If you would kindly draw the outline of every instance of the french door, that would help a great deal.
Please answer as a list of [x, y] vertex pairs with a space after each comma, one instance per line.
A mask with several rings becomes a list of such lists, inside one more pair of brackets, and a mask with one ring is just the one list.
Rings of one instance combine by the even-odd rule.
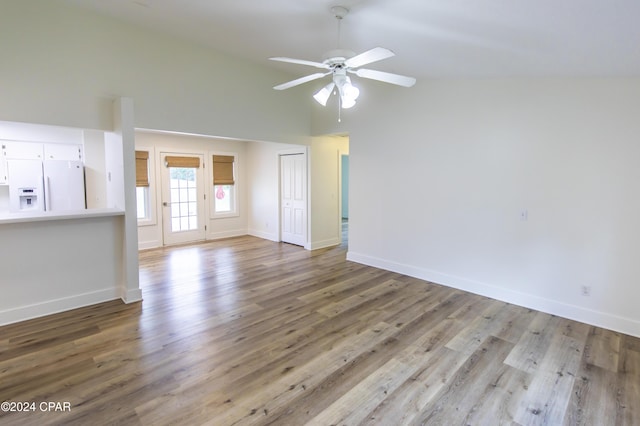
[[199, 241], [205, 239], [205, 198], [203, 165], [204, 155], [166, 153], [161, 153], [162, 169], [162, 203], [163, 245], [170, 245]]

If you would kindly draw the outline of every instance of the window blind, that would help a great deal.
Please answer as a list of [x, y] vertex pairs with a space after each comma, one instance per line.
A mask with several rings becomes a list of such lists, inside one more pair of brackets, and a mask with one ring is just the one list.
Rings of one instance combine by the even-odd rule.
[[168, 156], [166, 155], [165, 162], [167, 167], [173, 167], [196, 168], [200, 168], [200, 159], [197, 157]]
[[213, 181], [214, 185], [234, 185], [234, 156], [213, 155]]
[[146, 151], [135, 151], [136, 178], [136, 187], [149, 187], [148, 168], [148, 161], [149, 153]]

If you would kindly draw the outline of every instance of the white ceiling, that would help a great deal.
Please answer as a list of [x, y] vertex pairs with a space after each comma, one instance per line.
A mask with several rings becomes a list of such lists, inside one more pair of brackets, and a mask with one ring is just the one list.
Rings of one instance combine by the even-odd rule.
[[634, 0], [62, 0], [66, 2], [207, 45], [217, 50], [267, 66], [289, 71], [294, 75], [303, 75], [317, 71], [303, 66], [267, 61], [271, 55], [321, 61], [324, 53], [337, 47], [338, 24], [329, 9], [339, 3], [352, 11], [342, 22], [341, 47], [360, 53], [378, 45], [393, 50], [397, 56], [367, 67], [419, 77], [575, 76], [640, 76], [640, 1]]

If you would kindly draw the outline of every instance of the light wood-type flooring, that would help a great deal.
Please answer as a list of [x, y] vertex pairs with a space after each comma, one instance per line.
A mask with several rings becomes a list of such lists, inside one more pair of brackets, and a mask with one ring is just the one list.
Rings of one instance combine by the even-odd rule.
[[[140, 273], [144, 302], [130, 305], [115, 301], [0, 328], [0, 401], [37, 403], [36, 411], [0, 413], [0, 425], [201, 425], [595, 425], [640, 425], [640, 339], [347, 261], [345, 246], [308, 252], [301, 248], [248, 236], [194, 245], [144, 251], [140, 255]], [[68, 402], [71, 410], [58, 412], [41, 409], [41, 402]]]

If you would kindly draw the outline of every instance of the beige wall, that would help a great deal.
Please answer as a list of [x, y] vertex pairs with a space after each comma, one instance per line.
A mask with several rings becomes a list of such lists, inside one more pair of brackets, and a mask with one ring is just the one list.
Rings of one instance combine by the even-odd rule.
[[310, 175], [311, 210], [310, 221], [311, 248], [315, 249], [340, 244], [341, 240], [341, 214], [340, 203], [341, 198], [340, 179], [340, 155], [349, 153], [349, 142], [347, 137], [333, 136], [325, 136], [323, 137], [314, 137], [311, 144]]

